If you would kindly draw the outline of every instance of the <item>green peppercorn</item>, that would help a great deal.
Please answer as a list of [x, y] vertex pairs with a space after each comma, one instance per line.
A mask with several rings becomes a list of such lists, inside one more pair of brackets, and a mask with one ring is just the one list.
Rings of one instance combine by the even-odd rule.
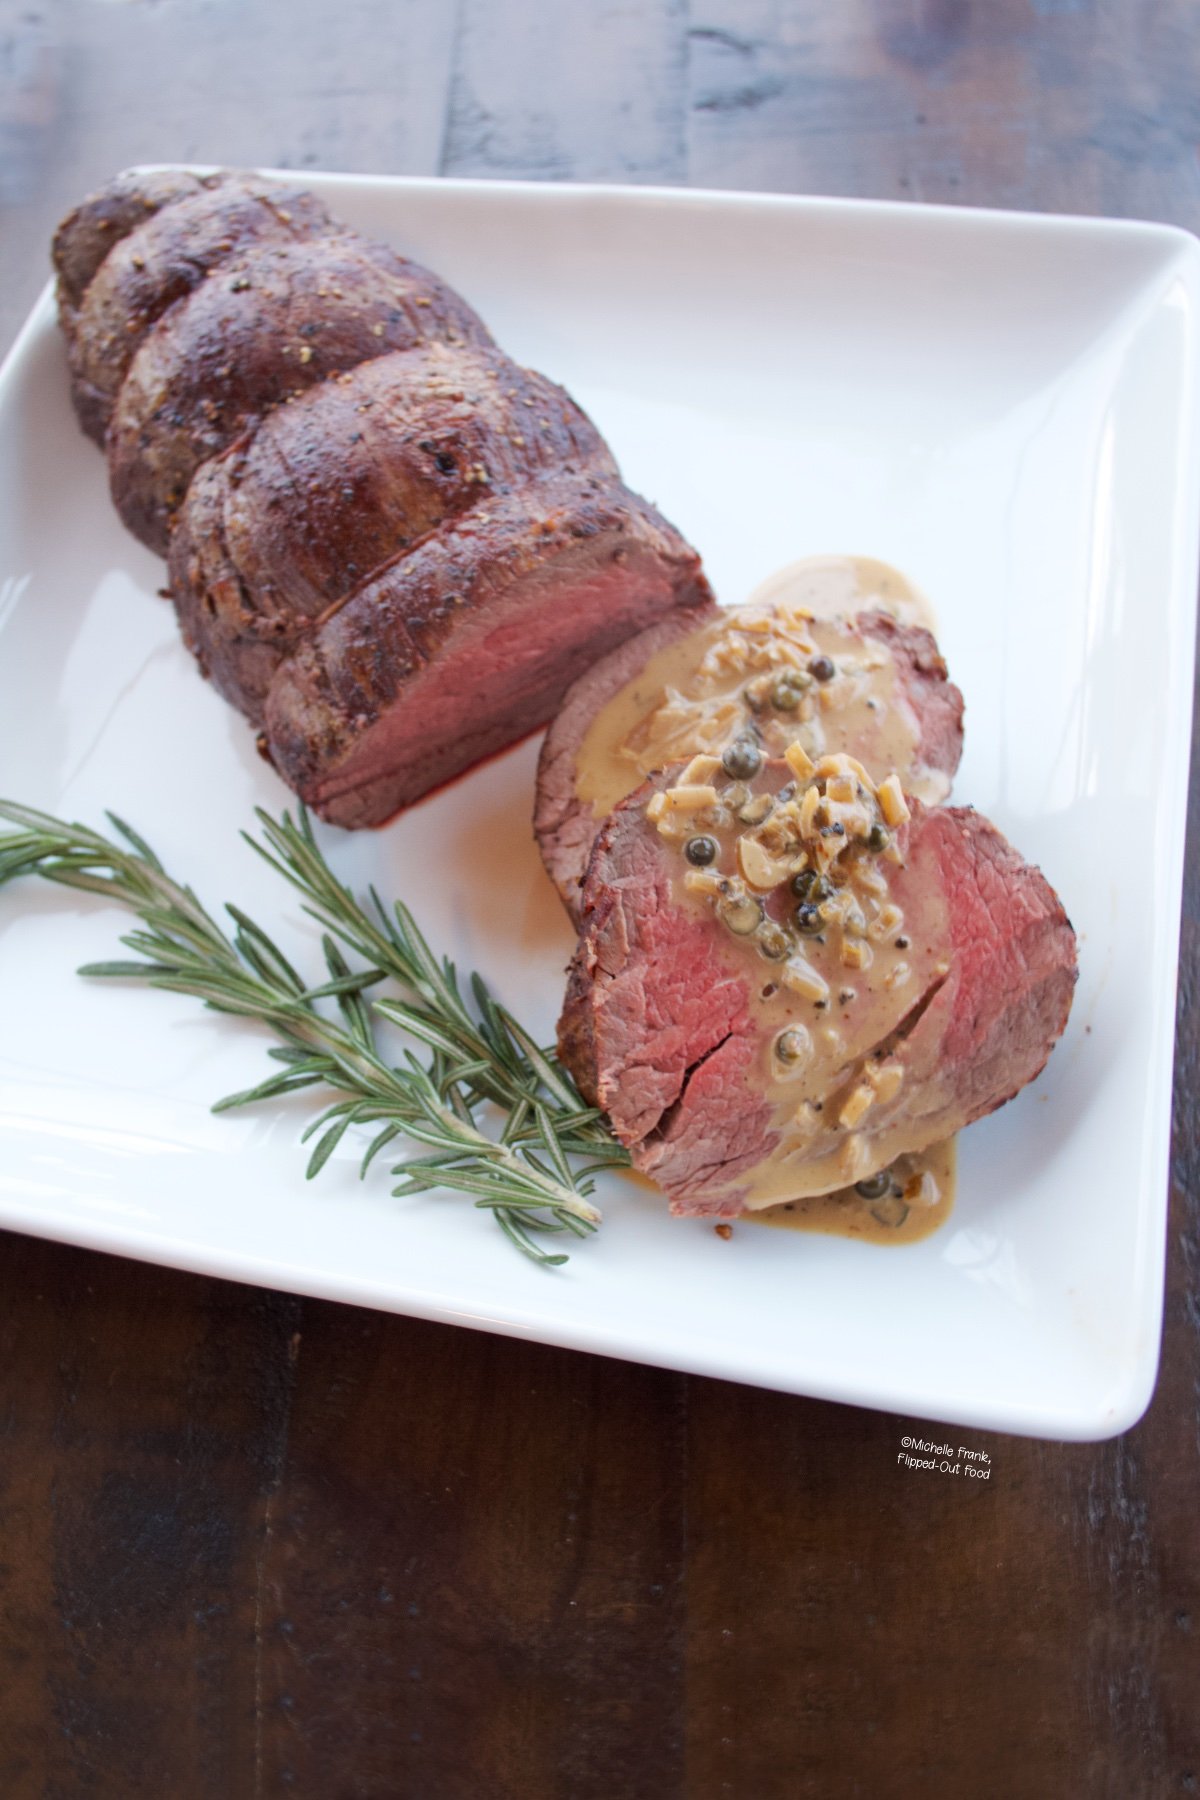
[[808, 1032], [802, 1028], [793, 1027], [783, 1031], [776, 1039], [774, 1049], [776, 1057], [786, 1065], [792, 1065], [806, 1058], [811, 1048], [811, 1039]]
[[793, 671], [780, 676], [773, 685], [771, 692], [772, 705], [779, 711], [793, 711], [799, 706], [805, 687], [811, 685], [810, 679], [806, 676], [801, 679], [801, 671]]
[[717, 915], [730, 931], [739, 936], [749, 936], [755, 932], [763, 916], [761, 904], [747, 896], [726, 899], [720, 902], [717, 908]]
[[888, 1193], [891, 1179], [889, 1170], [885, 1169], [872, 1176], [855, 1183], [855, 1191], [862, 1198], [869, 1201], [875, 1201], [881, 1199]]
[[687, 861], [697, 867], [704, 867], [710, 865], [716, 860], [719, 853], [719, 847], [715, 839], [706, 835], [699, 835], [687, 840], [684, 851]]
[[808, 665], [809, 672], [816, 681], [825, 683], [832, 679], [837, 671], [832, 659], [826, 655], [822, 654], [812, 658]]
[[804, 936], [816, 936], [824, 929], [824, 922], [817, 905], [806, 902], [795, 908], [794, 919], [797, 930]]
[[827, 877], [815, 868], [809, 867], [794, 875], [791, 884], [792, 891], [798, 900], [810, 902], [815, 905], [831, 896], [832, 886]]
[[761, 954], [771, 961], [781, 961], [787, 957], [792, 946], [792, 940], [785, 929], [771, 919], [764, 919], [756, 929], [756, 940]]
[[871, 828], [866, 840], [867, 847], [870, 851], [879, 852], [886, 850], [890, 844], [891, 840], [890, 834], [883, 825], [876, 823]]
[[757, 774], [762, 762], [762, 751], [752, 738], [743, 736], [736, 739], [724, 750], [722, 757], [722, 766], [726, 774], [737, 780], [747, 780]]

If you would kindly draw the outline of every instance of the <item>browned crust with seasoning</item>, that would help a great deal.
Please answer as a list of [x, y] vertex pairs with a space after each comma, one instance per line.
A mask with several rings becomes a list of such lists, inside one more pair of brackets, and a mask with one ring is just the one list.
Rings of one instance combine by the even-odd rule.
[[306, 634], [271, 679], [263, 714], [272, 758], [290, 783], [324, 816], [342, 824], [376, 823], [451, 774], [545, 723], [580, 670], [666, 609], [703, 606], [712, 599], [695, 553], [656, 512], [618, 483], [595, 476], [582, 482], [549, 471], [511, 493], [432, 532]]
[[211, 176], [124, 176], [66, 220], [56, 242], [62, 318], [81, 423], [107, 446], [114, 499], [131, 530], [169, 557], [171, 591], [186, 641], [213, 682], [260, 730], [264, 753], [317, 810], [345, 824], [371, 823], [547, 718], [584, 666], [661, 615], [712, 601], [695, 553], [653, 508], [626, 489], [601, 435], [561, 387], [505, 357], [471, 309], [431, 272], [335, 223], [311, 194], [255, 176], [224, 172]]
[[[186, 639], [221, 692], [258, 725], [271, 675], [305, 637], [387, 568], [416, 554], [432, 534], [471, 513], [476, 514], [475, 553], [486, 556], [492, 511], [547, 475], [557, 479], [560, 506], [568, 509], [593, 485], [617, 482], [616, 466], [597, 431], [564, 392], [542, 377], [517, 367], [491, 345], [449, 347], [435, 343], [384, 356], [320, 385], [270, 416], [255, 434], [203, 468], [191, 486], [170, 550], [171, 587]], [[437, 611], [439, 596], [396, 569], [412, 606]], [[381, 666], [393, 654], [384, 634], [387, 617], [373, 601], [372, 632]], [[543, 534], [544, 520], [529, 518], [529, 533]]]
[[325, 206], [301, 189], [246, 176], [228, 175], [169, 199], [118, 237], [95, 271], [76, 306], [62, 312], [75, 405], [83, 430], [102, 444], [121, 385], [140, 344], [169, 307], [200, 285], [213, 269], [229, 265], [252, 248], [271, 241], [304, 240], [331, 228]]
[[68, 312], [77, 309], [90, 282], [116, 243], [166, 205], [219, 183], [221, 176], [201, 178], [183, 170], [127, 171], [84, 200], [58, 226], [51, 245], [60, 307]]
[[491, 342], [474, 312], [436, 276], [387, 247], [342, 231], [302, 242], [272, 240], [253, 246], [170, 307], [142, 342], [124, 378], [108, 429], [107, 447], [113, 500], [129, 530], [162, 555], [168, 553], [171, 526], [198, 467], [257, 426], [273, 408], [366, 361], [435, 340], [451, 345]]

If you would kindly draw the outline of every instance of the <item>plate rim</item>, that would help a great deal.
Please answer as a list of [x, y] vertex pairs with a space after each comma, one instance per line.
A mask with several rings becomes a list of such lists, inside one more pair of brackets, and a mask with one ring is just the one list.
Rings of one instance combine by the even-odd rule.
[[[511, 197], [557, 206], [593, 198], [646, 207], [777, 211], [799, 216], [938, 222], [939, 230], [1012, 229], [1048, 236], [1108, 238], [1168, 249], [1200, 288], [1200, 238], [1183, 227], [1157, 221], [875, 199], [604, 182], [548, 182], [265, 167], [257, 171], [265, 178], [382, 193], [445, 192], [489, 200]], [[889, 1411], [903, 1410], [903, 1401], [831, 1391], [837, 1385], [809, 1378], [802, 1384], [707, 1364], [703, 1355], [689, 1351], [683, 1361], [651, 1347], [625, 1319], [622, 1342], [596, 1342], [590, 1330], [548, 1336], [509, 1303], [500, 1316], [483, 1318], [391, 1288], [385, 1299], [367, 1276], [360, 1284], [335, 1276], [322, 1285], [291, 1280], [288, 1290], [546, 1342], [592, 1353]], [[1115, 1384], [1111, 1400], [1093, 1417], [1054, 1415], [1043, 1429], [1030, 1428], [1026, 1402], [1014, 1408], [984, 1405], [973, 1419], [964, 1412], [918, 1414], [931, 1420], [1011, 1433], [1092, 1441], [1115, 1435], [1135, 1423], [1149, 1402], [1156, 1381], [1163, 1303], [1161, 1272], [1165, 1269], [1174, 1035], [1170, 1031], [1159, 1048], [1166, 1064], [1164, 1128], [1154, 1138], [1161, 1164], [1162, 1217], [1150, 1246], [1158, 1276], [1158, 1316], [1153, 1322], [1153, 1348]], [[83, 1219], [69, 1229], [22, 1222], [0, 1198], [0, 1225], [12, 1230], [215, 1277], [272, 1287], [285, 1270], [253, 1255], [206, 1246], [189, 1255], [155, 1232], [96, 1226], [90, 1234]], [[1164, 925], [1175, 979], [1160, 1005], [1174, 1021], [1179, 968], [1188, 770], [1171, 767], [1170, 892], [1174, 901]], [[1173, 471], [1181, 482], [1191, 475], [1191, 516], [1176, 519], [1195, 564], [1200, 555], [1200, 420], [1195, 317], [1189, 313], [1186, 340], [1192, 375], [1192, 398]], [[0, 364], [0, 408], [6, 403], [9, 386], [47, 330], [56, 330], [53, 278], [43, 287]], [[1169, 690], [1180, 730], [1189, 740], [1194, 684], [1180, 681]], [[221, 164], [142, 163], [133, 169], [185, 168], [207, 173]], [[1190, 616], [1185, 598], [1170, 596], [1195, 627], [1194, 581]]]

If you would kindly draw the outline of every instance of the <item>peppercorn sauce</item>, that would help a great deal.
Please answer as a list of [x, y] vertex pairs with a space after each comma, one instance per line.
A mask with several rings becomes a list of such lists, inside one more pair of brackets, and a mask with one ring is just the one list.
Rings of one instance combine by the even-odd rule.
[[[792, 1204], [793, 1212], [775, 1221], [890, 1241], [914, 1241], [947, 1215], [952, 1197], [952, 1152], [930, 1144], [929, 1127], [905, 1105], [905, 1088], [923, 1078], [923, 1039], [909, 1043], [909, 1029], [949, 973], [946, 911], [940, 883], [909, 844], [910, 807], [894, 771], [876, 781], [857, 758], [839, 751], [812, 758], [798, 741], [747, 779], [731, 777], [720, 757], [702, 752], [655, 784], [646, 801], [646, 819], [677, 855], [670, 882], [673, 906], [710, 916], [742, 969], [759, 1064], [746, 1079], [772, 1110], [767, 1152], [752, 1170], [738, 1175], [747, 1213]], [[830, 1197], [820, 1207], [797, 1205], [817, 1195]]]
[[[950, 778], [921, 757], [921, 726], [888, 643], [859, 627], [858, 614], [885, 612], [900, 625], [935, 630], [932, 607], [902, 574], [873, 558], [828, 556], [803, 559], [765, 579], [746, 603], [662, 648], [596, 713], [581, 743], [576, 764], [576, 796], [601, 817], [655, 771], [676, 764], [670, 787], [647, 802], [657, 829], [680, 849], [672, 896], [680, 906], [710, 912], [745, 957], [750, 1009], [765, 1049], [754, 1084], [771, 1102], [775, 1145], [750, 1177], [745, 1213], [769, 1224], [895, 1244], [924, 1238], [949, 1215], [954, 1191], [954, 1140], [929, 1146], [903, 1110], [904, 1048], [888, 1042], [906, 1012], [937, 985], [942, 973], [929, 946], [945, 942], [938, 882], [903, 884], [904, 820], [899, 818], [883, 852], [866, 849], [870, 828], [882, 826], [880, 787], [934, 805], [949, 795]], [[791, 886], [805, 866], [820, 873], [829, 891], [818, 901], [831, 915], [810, 936], [796, 926], [801, 900]], [[792, 784], [795, 831], [781, 833], [778, 791]], [[862, 828], [862, 838], [822, 839], [820, 819]], [[738, 750], [746, 745], [762, 768], [747, 780]], [[898, 882], [914, 889], [907, 917], [892, 893]], [[792, 1033], [796, 1055], [785, 1059], [775, 1048]]]
[[[881, 610], [908, 624], [919, 609], [902, 575], [866, 558], [813, 558], [770, 579], [749, 602], [663, 648], [597, 712], [582, 740], [576, 763], [576, 795], [599, 817], [606, 815], [652, 771], [701, 751], [720, 751], [740, 735], [751, 731], [768, 755], [781, 755], [791, 741], [799, 741], [814, 758], [826, 751], [849, 750], [873, 773], [899, 770], [905, 790], [932, 804], [945, 799], [951, 785], [945, 771], [926, 766], [920, 754], [920, 726], [888, 644], [861, 631], [853, 614]], [[774, 706], [771, 694], [784, 677], [788, 705]], [[832, 677], [820, 678], [831, 663]]]
[[901, 572], [883, 561], [863, 556], [818, 556], [799, 559], [770, 574], [748, 595], [748, 606], [779, 604], [803, 607], [818, 617], [850, 616], [860, 611], [877, 610], [887, 612], [901, 624], [922, 627], [936, 637], [939, 627], [931, 601]]
[[926, 1150], [899, 1158], [891, 1167], [888, 1191], [880, 1198], [864, 1198], [852, 1184], [828, 1194], [805, 1197], [745, 1213], [743, 1217], [755, 1223], [779, 1228], [843, 1236], [890, 1246], [918, 1242], [930, 1236], [946, 1222], [954, 1205], [956, 1177], [956, 1139], [952, 1137]]

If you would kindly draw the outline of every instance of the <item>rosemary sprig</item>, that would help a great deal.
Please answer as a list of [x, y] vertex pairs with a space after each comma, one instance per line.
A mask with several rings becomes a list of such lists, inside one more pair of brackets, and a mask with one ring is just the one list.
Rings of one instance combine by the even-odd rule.
[[[263, 841], [246, 840], [303, 898], [303, 907], [321, 927], [326, 978], [308, 984], [260, 925], [235, 905], [226, 906], [234, 927], [227, 936], [188, 887], [173, 881], [145, 840], [114, 814], [107, 815], [119, 840], [11, 802], [0, 801], [0, 816], [18, 829], [0, 836], [0, 886], [27, 874], [107, 897], [136, 915], [141, 925], [120, 940], [136, 959], [86, 964], [80, 974], [133, 980], [197, 997], [214, 1010], [257, 1020], [279, 1041], [268, 1053], [282, 1068], [254, 1087], [216, 1102], [217, 1112], [321, 1085], [343, 1096], [325, 1107], [303, 1135], [315, 1139], [306, 1174], [316, 1176], [351, 1126], [375, 1126], [360, 1166], [363, 1175], [381, 1150], [401, 1137], [423, 1146], [425, 1153], [392, 1167], [398, 1197], [440, 1187], [471, 1195], [521, 1250], [541, 1264], [559, 1265], [568, 1259], [543, 1248], [534, 1234], [589, 1234], [601, 1219], [590, 1199], [595, 1172], [629, 1162], [596, 1109], [586, 1106], [566, 1073], [493, 996], [478, 974], [470, 976], [468, 1000], [452, 962], [435, 956], [404, 904], [388, 909], [373, 889], [369, 910], [331, 873], [304, 812], [277, 820], [258, 810]], [[375, 1035], [379, 1019], [398, 1026], [428, 1052], [425, 1062], [408, 1049], [397, 1064], [384, 1060]], [[490, 1109], [498, 1109], [501, 1124], [495, 1133], [482, 1128]], [[400, 991], [387, 998], [371, 992], [386, 979]]]

